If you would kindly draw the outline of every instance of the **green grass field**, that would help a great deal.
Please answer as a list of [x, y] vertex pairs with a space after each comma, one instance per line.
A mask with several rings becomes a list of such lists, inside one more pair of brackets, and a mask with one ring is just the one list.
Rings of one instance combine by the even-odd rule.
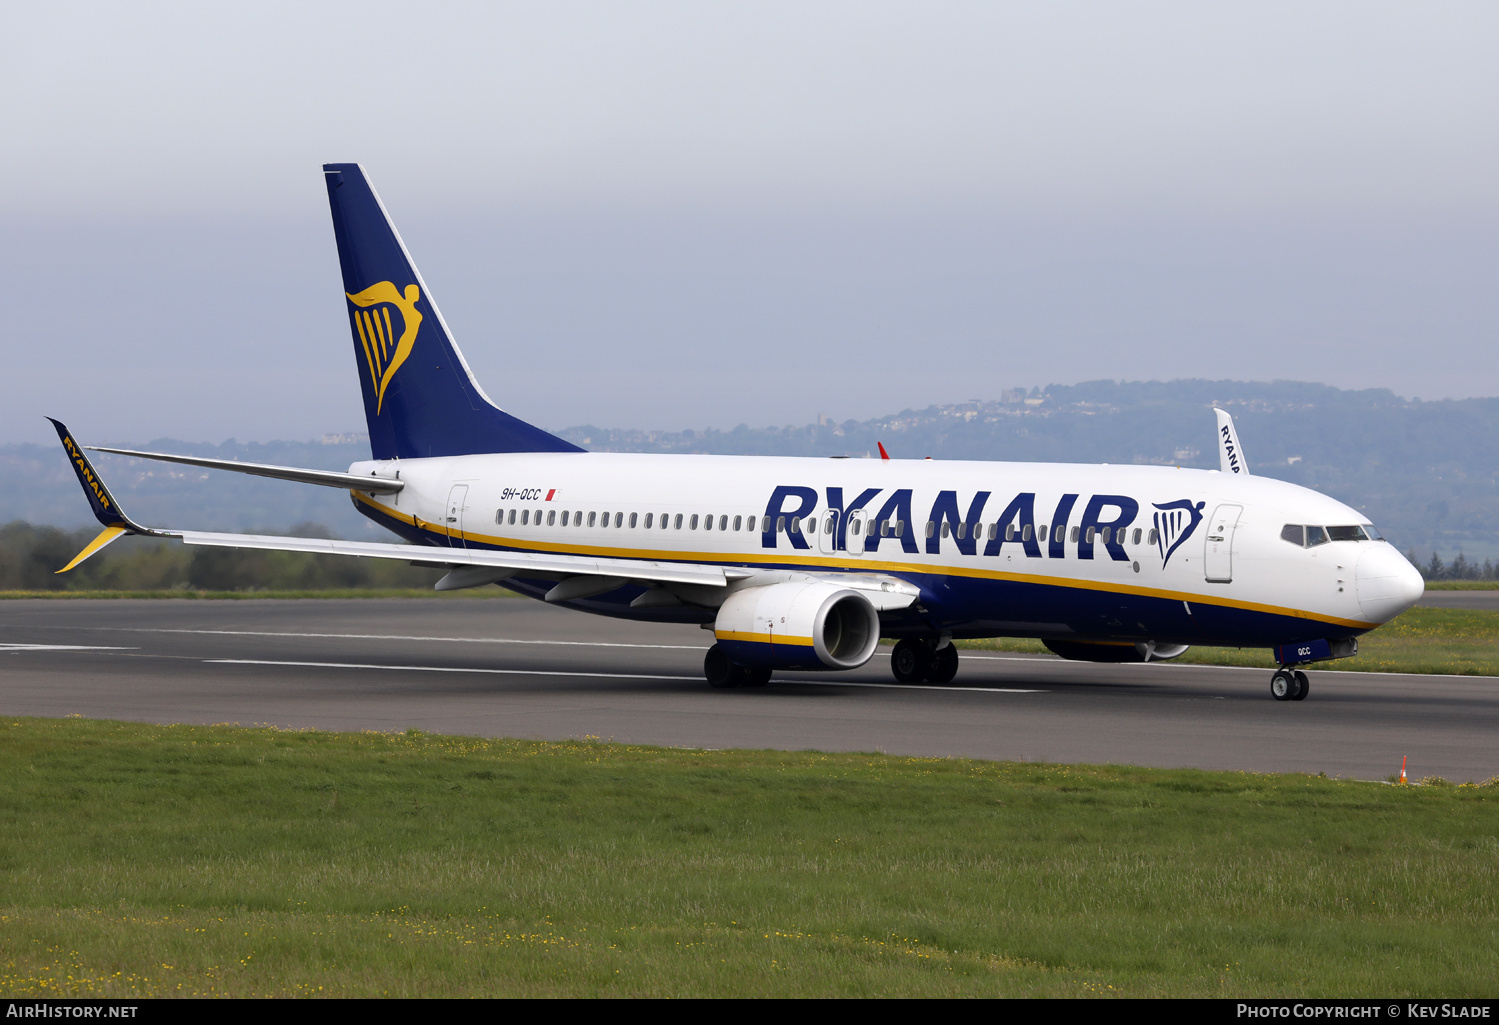
[[1395, 786], [1307, 777], [796, 753], [654, 749], [589, 742], [554, 743], [64, 720], [0, 720], [0, 992], [7, 996], [310, 995], [992, 996], [1492, 995], [1499, 986], [1499, 786]]

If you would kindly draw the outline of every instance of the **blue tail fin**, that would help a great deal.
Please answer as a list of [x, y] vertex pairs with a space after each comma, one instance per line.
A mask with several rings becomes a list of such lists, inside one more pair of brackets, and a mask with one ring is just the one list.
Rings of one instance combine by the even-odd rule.
[[485, 396], [453, 341], [429, 291], [362, 168], [357, 164], [324, 164], [324, 169], [373, 455], [375, 459], [406, 458], [504, 452], [560, 452], [583, 450], [499, 409]]

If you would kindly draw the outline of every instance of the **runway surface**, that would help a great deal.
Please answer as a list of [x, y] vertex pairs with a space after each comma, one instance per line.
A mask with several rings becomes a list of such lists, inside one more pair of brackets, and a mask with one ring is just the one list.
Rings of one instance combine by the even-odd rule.
[[711, 635], [696, 628], [639, 625], [584, 615], [521, 599], [478, 600], [132, 601], [46, 600], [0, 601], [0, 714], [113, 718], [148, 722], [237, 723], [339, 730], [376, 729], [553, 739], [586, 737], [673, 746], [880, 751], [896, 754], [1305, 772], [1382, 780], [1409, 755], [1411, 776], [1481, 781], [1499, 772], [1499, 679], [1311, 671], [1311, 697], [1298, 703], [1271, 700], [1268, 671], [1163, 664], [1111, 666], [966, 651], [953, 686], [896, 686], [884, 651], [859, 672], [779, 674], [767, 688], [714, 692], [701, 678], [701, 663]]
[[1454, 590], [1450, 591], [1427, 591], [1417, 605], [1432, 607], [1480, 610], [1499, 610], [1499, 590]]

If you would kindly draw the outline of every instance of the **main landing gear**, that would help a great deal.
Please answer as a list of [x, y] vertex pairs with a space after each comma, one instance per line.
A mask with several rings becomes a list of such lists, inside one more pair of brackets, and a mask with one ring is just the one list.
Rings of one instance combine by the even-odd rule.
[[718, 689], [727, 689], [737, 687], [758, 687], [766, 685], [771, 678], [772, 670], [767, 667], [747, 667], [732, 662], [719, 645], [715, 644], [708, 651], [705, 657], [704, 672], [711, 687]]
[[946, 684], [955, 677], [959, 666], [959, 657], [956, 647], [949, 641], [937, 649], [930, 640], [919, 638], [906, 638], [895, 644], [891, 658], [892, 673], [898, 682], [910, 684], [924, 682], [935, 684]]
[[1305, 672], [1283, 667], [1273, 675], [1271, 683], [1271, 693], [1276, 701], [1300, 701], [1305, 699], [1309, 690], [1309, 680]]

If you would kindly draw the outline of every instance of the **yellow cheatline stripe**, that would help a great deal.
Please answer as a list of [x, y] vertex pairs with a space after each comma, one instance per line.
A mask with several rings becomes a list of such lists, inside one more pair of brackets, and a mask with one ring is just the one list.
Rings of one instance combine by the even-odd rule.
[[93, 554], [127, 532], [127, 528], [122, 525], [113, 525], [106, 528], [71, 561], [65, 567], [55, 572], [59, 574], [68, 572]]
[[814, 638], [779, 634], [749, 632], [739, 631], [722, 631], [714, 630], [715, 636], [718, 640], [724, 640], [773, 644], [784, 644], [800, 646], [814, 646]]
[[1238, 609], [1310, 620], [1316, 622], [1365, 630], [1376, 628], [1378, 623], [1340, 618], [1296, 609], [1196, 593], [1066, 577], [944, 565], [924, 565], [865, 558], [837, 559], [825, 556], [800, 556], [778, 552], [774, 554], [697, 552], [570, 545], [449, 530], [437, 524], [417, 523], [415, 519], [354, 491], [355, 500], [377, 509], [380, 513], [436, 534], [523, 551], [719, 565], [769, 564], [802, 566], [814, 570], [841, 570], [951, 576], [1002, 581], [1183, 601], [1191, 604]]

